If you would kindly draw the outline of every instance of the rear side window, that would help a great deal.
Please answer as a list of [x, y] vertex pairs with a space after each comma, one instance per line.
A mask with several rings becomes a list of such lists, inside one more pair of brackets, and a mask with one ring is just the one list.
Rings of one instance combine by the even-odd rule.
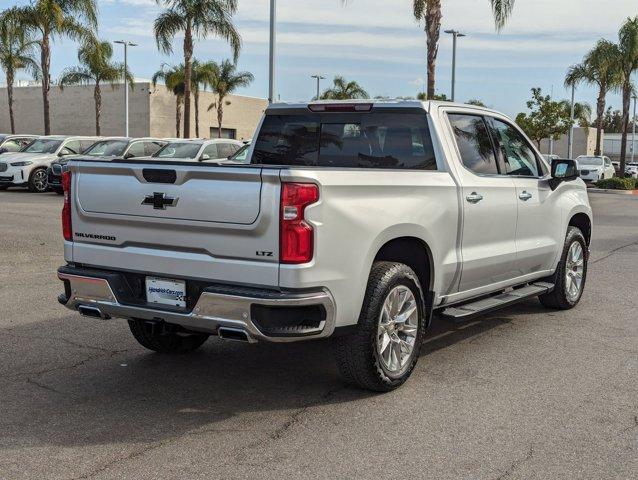
[[463, 164], [470, 170], [478, 174], [498, 174], [498, 170], [492, 142], [485, 121], [481, 116], [457, 114], [450, 114], [449, 118]]
[[217, 144], [218, 154], [219, 158], [227, 158], [232, 156], [240, 147], [236, 146], [235, 144], [227, 143], [219, 143], [221, 144]]
[[255, 144], [252, 162], [260, 164], [354, 168], [409, 169], [436, 170], [436, 163], [426, 115], [412, 114], [380, 114], [376, 113], [354, 114], [338, 115], [268, 115], [265, 119]]

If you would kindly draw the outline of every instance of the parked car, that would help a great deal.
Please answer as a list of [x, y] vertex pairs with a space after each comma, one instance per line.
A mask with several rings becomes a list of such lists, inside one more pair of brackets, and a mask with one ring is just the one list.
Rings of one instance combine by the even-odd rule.
[[371, 390], [390, 391], [406, 381], [420, 356], [420, 347], [434, 311], [456, 322], [537, 296], [549, 308], [570, 309], [578, 304], [585, 286], [593, 214], [574, 160], [555, 160], [550, 168], [518, 126], [504, 115], [488, 109], [445, 102], [348, 102], [269, 105], [252, 147], [250, 165], [174, 163], [141, 161], [90, 163], [73, 159], [63, 177], [66, 191], [63, 215], [65, 265], [57, 271], [65, 287], [58, 301], [85, 316], [102, 319], [126, 317], [135, 340], [148, 349], [169, 354], [195, 351], [211, 335], [235, 341], [291, 342], [334, 336], [339, 367], [346, 381]]
[[38, 136], [34, 135], [26, 135], [4, 134], [0, 134], [0, 154], [11, 153], [18, 152], [24, 148], [30, 143]]
[[625, 176], [628, 177], [634, 178], [638, 178], [638, 163], [630, 163], [626, 165], [625, 172]]
[[40, 193], [48, 191], [47, 170], [52, 162], [59, 158], [80, 153], [98, 139], [94, 137], [43, 136], [36, 139], [25, 147], [20, 152], [3, 154], [0, 158], [0, 189], [6, 189], [11, 186], [24, 186], [33, 192]]
[[586, 182], [595, 182], [599, 180], [611, 178], [615, 176], [616, 172], [609, 157], [603, 156], [579, 156], [576, 160], [578, 166], [580, 177]]
[[210, 140], [196, 139], [183, 139], [169, 142], [161, 149], [152, 156], [153, 159], [168, 161], [184, 161], [191, 162], [214, 161], [226, 160], [235, 153], [243, 146], [243, 142], [229, 139], [214, 139]]
[[[153, 138], [138, 138], [114, 137], [112, 138], [104, 138], [97, 141], [81, 154], [81, 156], [95, 160], [100, 160], [109, 161], [118, 158], [135, 158], [149, 156], [154, 154], [163, 146], [168, 142]], [[51, 190], [56, 192], [62, 195], [61, 175], [65, 168], [69, 160], [76, 158], [76, 155], [65, 157], [53, 162], [47, 171], [48, 185]]]
[[249, 155], [251, 144], [250, 142], [244, 142], [243, 146], [232, 155], [225, 160], [221, 160], [222, 163], [229, 164], [250, 164], [250, 159]]

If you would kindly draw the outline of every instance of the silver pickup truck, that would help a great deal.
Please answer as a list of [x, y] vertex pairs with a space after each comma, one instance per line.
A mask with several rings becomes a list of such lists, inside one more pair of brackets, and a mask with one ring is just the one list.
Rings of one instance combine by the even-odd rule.
[[494, 111], [450, 102], [361, 102], [275, 104], [267, 108], [244, 165], [149, 160], [100, 162], [73, 159], [64, 175], [65, 201], [62, 215], [66, 264], [57, 273], [65, 288], [58, 301], [83, 315], [100, 319], [125, 318], [140, 345], [160, 353], [189, 352], [201, 346], [210, 335], [245, 342], [288, 342], [333, 337], [340, 369], [346, 381], [368, 389], [386, 392], [404, 383], [416, 365], [424, 335], [434, 313], [456, 322], [536, 296], [549, 308], [568, 309], [579, 303], [585, 283], [593, 217], [587, 195], [573, 160], [555, 160], [550, 168], [514, 122]]

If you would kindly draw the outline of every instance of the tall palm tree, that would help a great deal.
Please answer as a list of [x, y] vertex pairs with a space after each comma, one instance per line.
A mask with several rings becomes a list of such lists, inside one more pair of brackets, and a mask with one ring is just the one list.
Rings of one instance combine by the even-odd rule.
[[577, 86], [582, 83], [590, 85], [595, 85], [598, 89], [598, 94], [596, 108], [596, 125], [597, 133], [596, 140], [595, 155], [601, 155], [603, 122], [606, 104], [606, 94], [616, 89], [619, 85], [619, 77], [617, 69], [614, 62], [618, 50], [615, 44], [607, 40], [601, 39], [596, 44], [592, 50], [586, 54], [581, 63], [571, 66], [568, 71], [565, 78], [565, 87]]
[[620, 171], [624, 173], [627, 153], [627, 141], [632, 92], [634, 92], [634, 87], [632, 83], [632, 76], [638, 69], [638, 16], [632, 18], [628, 18], [619, 31], [619, 41], [615, 58], [617, 69], [620, 79], [623, 109], [622, 118], [620, 165]]
[[369, 98], [369, 94], [355, 81], [347, 81], [343, 76], [336, 76], [333, 80], [333, 86], [327, 89], [321, 94], [320, 99], [325, 100], [335, 100], [354, 99]]
[[173, 93], [176, 99], [176, 137], [180, 138], [181, 114], [181, 108], [184, 97], [184, 93], [185, 89], [184, 84], [184, 69], [183, 65], [168, 67], [164, 64], [152, 77], [152, 84], [155, 89], [159, 81], [163, 82], [167, 90]]
[[15, 8], [16, 15], [20, 24], [23, 28], [32, 32], [37, 38], [40, 49], [40, 67], [42, 75], [42, 87], [44, 122], [44, 133], [48, 136], [51, 132], [49, 92], [51, 84], [50, 70], [51, 52], [51, 41], [57, 37], [66, 37], [76, 40], [83, 40], [90, 39], [93, 35], [93, 31], [97, 26], [97, 5], [96, 0], [34, 0], [29, 5]]
[[[413, 0], [413, 12], [414, 16], [417, 21], [424, 21], [425, 26], [427, 49], [427, 94], [429, 99], [434, 99], [435, 93], [436, 60], [437, 60], [442, 14], [441, 0]], [[515, 0], [489, 0], [491, 5], [497, 31], [500, 31], [504, 26], [511, 13], [514, 6]]]
[[184, 137], [190, 137], [190, 106], [193, 47], [193, 38], [205, 38], [211, 35], [220, 37], [229, 42], [236, 61], [241, 45], [241, 37], [232, 22], [232, 16], [236, 13], [238, 0], [156, 0], [158, 4], [167, 7], [154, 21], [154, 33], [158, 49], [167, 54], [172, 53], [172, 40], [180, 32], [184, 33], [183, 47], [184, 63]]
[[222, 138], [222, 125], [224, 109], [224, 105], [230, 105], [230, 101], [226, 100], [226, 97], [231, 94], [238, 88], [248, 86], [254, 79], [253, 73], [242, 71], [236, 71], [236, 64], [228, 60], [224, 60], [220, 65], [214, 65], [214, 62], [209, 63], [209, 67], [213, 69], [212, 81], [209, 85], [217, 96], [217, 101], [209, 105], [208, 111], [216, 108], [218, 124], [218, 137]]
[[102, 105], [101, 82], [108, 82], [113, 89], [121, 78], [125, 76], [124, 88], [128, 88], [126, 82], [133, 88], [134, 82], [131, 74], [122, 63], [112, 62], [113, 50], [111, 43], [104, 41], [88, 41], [83, 44], [78, 52], [79, 66], [71, 67], [64, 70], [59, 80], [59, 85], [61, 90], [68, 85], [94, 84], [95, 122], [96, 135], [101, 136], [101, 126], [100, 122]]
[[202, 63], [196, 60], [193, 60], [192, 67], [191, 86], [194, 98], [195, 116], [195, 135], [198, 139], [200, 137], [199, 126], [199, 104], [201, 88], [211, 85], [218, 68], [217, 64], [211, 61]]
[[13, 107], [13, 88], [16, 72], [22, 69], [29, 71], [34, 78], [39, 78], [39, 68], [34, 56], [34, 51], [37, 45], [28, 31], [21, 28], [17, 19], [12, 9], [4, 11], [0, 15], [0, 67], [4, 71], [7, 85], [7, 90], [10, 124], [11, 133], [15, 133], [15, 121]]

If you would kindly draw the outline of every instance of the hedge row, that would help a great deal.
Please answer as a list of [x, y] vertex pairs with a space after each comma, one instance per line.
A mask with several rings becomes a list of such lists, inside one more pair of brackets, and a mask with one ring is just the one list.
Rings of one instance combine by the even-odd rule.
[[601, 180], [595, 183], [596, 187], [604, 189], [623, 190], [631, 190], [638, 189], [638, 179], [631, 178], [627, 178], [613, 177], [613, 178]]

